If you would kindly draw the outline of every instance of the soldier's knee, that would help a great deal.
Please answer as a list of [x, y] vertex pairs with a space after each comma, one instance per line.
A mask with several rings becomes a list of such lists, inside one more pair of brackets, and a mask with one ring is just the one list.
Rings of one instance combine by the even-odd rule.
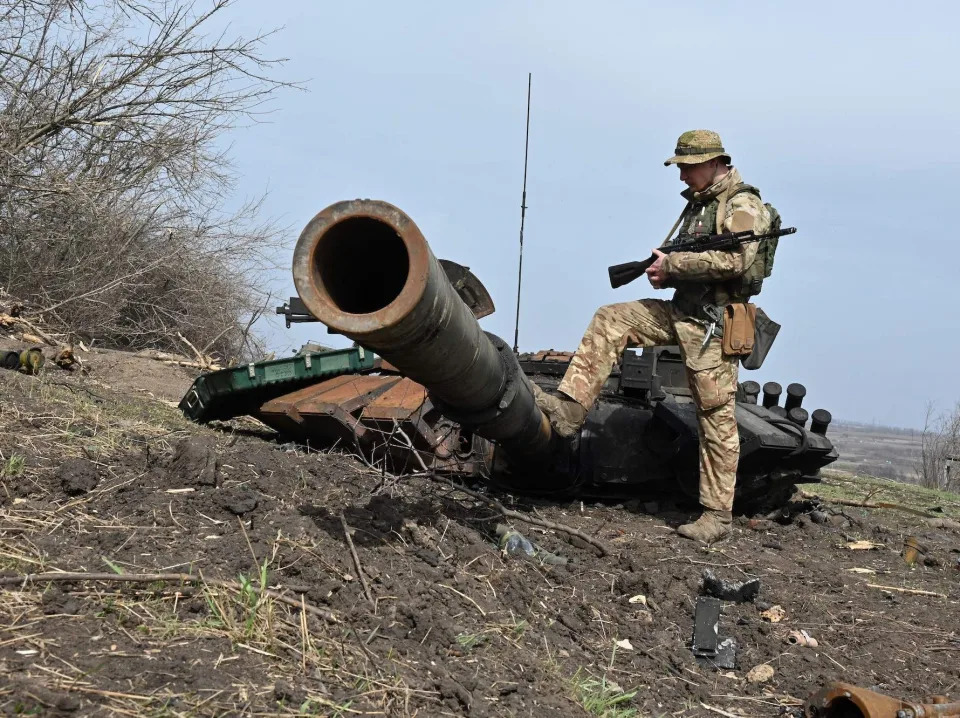
[[616, 322], [623, 314], [623, 304], [611, 304], [599, 307], [594, 314], [594, 321], [601, 321], [608, 324]]

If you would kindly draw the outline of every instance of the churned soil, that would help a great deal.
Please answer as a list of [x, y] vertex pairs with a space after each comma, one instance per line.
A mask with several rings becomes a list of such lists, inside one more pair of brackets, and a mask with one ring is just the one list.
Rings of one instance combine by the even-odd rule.
[[[912, 513], [823, 504], [803, 498], [772, 517], [737, 517], [733, 538], [708, 549], [680, 538], [672, 531], [691, 508], [672, 504], [551, 502], [497, 494], [493, 497], [521, 515], [578, 530], [609, 548], [607, 553], [566, 532], [505, 518], [480, 485], [467, 492], [428, 476], [393, 477], [341, 453], [306, 452], [249, 419], [200, 428], [184, 420], [170, 402], [185, 391], [191, 378], [180, 367], [146, 364], [152, 388], [136, 385], [137, 367], [111, 354], [101, 382], [94, 357], [86, 374], [49, 369], [38, 377], [0, 373], [0, 715], [203, 715], [574, 716], [771, 716], [791, 714], [813, 690], [836, 678], [913, 700], [932, 693], [960, 697], [960, 534], [949, 520], [936, 524]], [[719, 632], [738, 642], [735, 669], [698, 665], [690, 650], [695, 604], [705, 569], [727, 580], [761, 579], [754, 601], [724, 603]], [[564, 566], [501, 552], [496, 527], [507, 523], [545, 550], [568, 559]], [[910, 534], [927, 548], [914, 567], [906, 566], [900, 550]], [[957, 516], [960, 499], [944, 495], [923, 512]], [[786, 643], [788, 632], [802, 629], [818, 641], [817, 648]], [[768, 681], [753, 683], [746, 674], [761, 663], [774, 669]], [[838, 476], [828, 482], [863, 498], [855, 480]], [[761, 615], [775, 605], [782, 608], [783, 620], [771, 623]]]

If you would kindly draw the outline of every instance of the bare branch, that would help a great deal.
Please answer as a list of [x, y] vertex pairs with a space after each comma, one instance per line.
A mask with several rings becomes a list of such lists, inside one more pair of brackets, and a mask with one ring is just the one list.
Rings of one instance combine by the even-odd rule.
[[0, 285], [38, 309], [44, 320], [61, 328], [95, 332], [103, 344], [120, 348], [177, 349], [176, 330], [206, 353], [235, 358], [250, 347], [249, 326], [261, 312], [269, 292], [260, 279], [274, 261], [280, 234], [273, 224], [259, 220], [260, 201], [251, 202], [232, 214], [221, 211], [235, 181], [221, 135], [241, 122], [256, 120], [279, 89], [297, 86], [271, 77], [279, 61], [262, 56], [266, 32], [251, 38], [207, 33], [213, 19], [231, 6], [230, 0], [217, 0], [201, 9], [188, 0], [116, 0], [108, 4], [82, 0], [0, 0], [0, 268]]

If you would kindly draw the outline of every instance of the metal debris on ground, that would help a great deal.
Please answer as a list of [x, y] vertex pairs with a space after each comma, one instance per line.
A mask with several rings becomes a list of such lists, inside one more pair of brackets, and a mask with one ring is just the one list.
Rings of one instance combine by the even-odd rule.
[[569, 562], [567, 558], [544, 550], [528, 539], [520, 532], [505, 525], [497, 525], [496, 530], [498, 538], [498, 545], [502, 552], [507, 555], [523, 556], [533, 559], [542, 564], [549, 565], [565, 565]]
[[731, 637], [720, 637], [719, 632], [720, 610], [720, 600], [714, 597], [702, 596], [697, 598], [694, 620], [694, 628], [691, 649], [697, 661], [702, 667], [720, 669], [732, 669], [736, 667], [736, 653], [737, 645], [735, 639]]
[[701, 589], [704, 594], [723, 600], [737, 602], [753, 601], [760, 592], [760, 581], [758, 577], [745, 581], [734, 581], [718, 578], [710, 568], [704, 570], [701, 579]]
[[813, 694], [807, 701], [805, 707], [805, 715], [809, 718], [830, 718], [834, 716], [861, 716], [865, 718], [919, 718], [923, 716], [938, 716], [942, 718], [960, 718], [960, 702], [951, 702], [944, 696], [931, 696], [926, 703], [915, 703], [891, 697], [851, 684], [840, 682], [832, 682]]
[[914, 536], [907, 536], [904, 540], [902, 555], [903, 560], [906, 564], [911, 566], [915, 565], [918, 559], [925, 557], [928, 551], [926, 547]]

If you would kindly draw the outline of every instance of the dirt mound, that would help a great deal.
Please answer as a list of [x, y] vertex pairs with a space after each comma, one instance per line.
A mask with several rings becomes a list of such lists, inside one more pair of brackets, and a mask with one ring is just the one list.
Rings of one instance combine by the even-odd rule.
[[[307, 453], [246, 421], [201, 428], [188, 423], [168, 404], [145, 395], [90, 385], [80, 374], [26, 376], [0, 373], [0, 459], [4, 490], [0, 494], [0, 667], [0, 711], [54, 715], [578, 715], [773, 716], [788, 711], [827, 680], [840, 679], [906, 697], [960, 692], [959, 534], [904, 512], [873, 512], [801, 502], [783, 517], [739, 517], [732, 540], [706, 550], [676, 536], [670, 528], [688, 515], [675, 505], [583, 505], [496, 498], [523, 517], [576, 530], [609, 549], [607, 555], [568, 532], [505, 519], [480, 486], [471, 495], [430, 477], [395, 478], [336, 453]], [[738, 644], [736, 669], [718, 670], [698, 664], [689, 650], [695, 603], [706, 568], [719, 580], [761, 579], [754, 601], [724, 603], [720, 629]], [[498, 549], [496, 526], [507, 522], [542, 549], [567, 559], [566, 565], [547, 565]], [[912, 569], [899, 556], [906, 535], [916, 535], [927, 551]], [[792, 630], [805, 630], [820, 643], [815, 649], [786, 642]], [[747, 672], [760, 664], [772, 666], [773, 676], [760, 684], [746, 680]], [[945, 495], [936, 500], [945, 516], [956, 515], [958, 499]], [[761, 615], [777, 604], [784, 619], [772, 624]]]

